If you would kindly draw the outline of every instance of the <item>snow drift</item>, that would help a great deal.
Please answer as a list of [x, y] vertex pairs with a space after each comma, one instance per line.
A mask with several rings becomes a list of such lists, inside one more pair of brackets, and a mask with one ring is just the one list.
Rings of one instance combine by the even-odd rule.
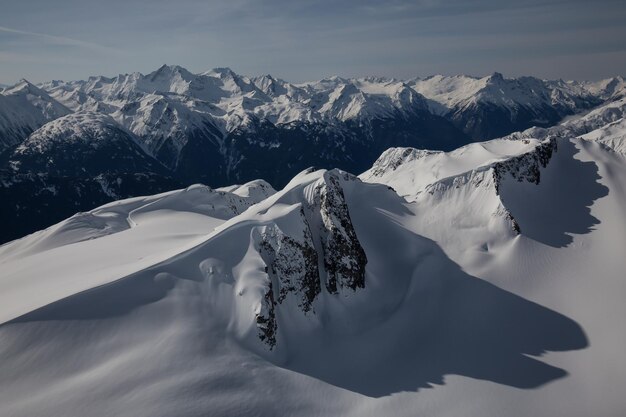
[[621, 144], [620, 123], [579, 137], [568, 135], [498, 140], [473, 144], [448, 153], [403, 148], [386, 151], [370, 170], [357, 177], [340, 170], [305, 170], [276, 193], [263, 181], [214, 190], [201, 186], [155, 196], [119, 201], [73, 217], [50, 228], [0, 247], [0, 406], [4, 414], [14, 416], [179, 415], [481, 415], [620, 415], [626, 408], [621, 391], [626, 373], [622, 358], [626, 337], [620, 318], [624, 317], [626, 224], [624, 220], [626, 165], [623, 154], [603, 143]]

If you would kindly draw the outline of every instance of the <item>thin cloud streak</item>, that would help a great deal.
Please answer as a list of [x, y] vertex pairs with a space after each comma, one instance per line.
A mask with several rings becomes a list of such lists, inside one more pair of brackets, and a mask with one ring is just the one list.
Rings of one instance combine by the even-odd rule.
[[[3, 60], [0, 81], [6, 84], [27, 75], [40, 82], [53, 78], [82, 79], [94, 74], [111, 75], [132, 71], [150, 72], [164, 63], [181, 65], [197, 73], [215, 67], [228, 66], [241, 73], [252, 75], [268, 73], [297, 83], [336, 74], [346, 76], [371, 74], [407, 78], [438, 73], [468, 73], [483, 75], [498, 71], [510, 76], [520, 75], [524, 62], [535, 62], [532, 73], [543, 78], [601, 78], [625, 73], [619, 42], [626, 37], [626, 8], [621, 0], [477, 0], [391, 0], [384, 2], [372, 0], [180, 0], [54, 0], [31, 0], [27, 2], [7, 2], [0, 17], [0, 52], [30, 55], [43, 65], [30, 64], [27, 59]], [[614, 60], [606, 59], [597, 67], [574, 65], [562, 69], [547, 57], [565, 54], [591, 60], [597, 51], [613, 51]], [[58, 62], [60, 56], [65, 65]]]
[[119, 54], [121, 51], [117, 49], [93, 43], [66, 37], [47, 34], [43, 33], [33, 32], [15, 29], [3, 26], [0, 26], [0, 32], [4, 32], [9, 33], [27, 36], [37, 37], [59, 45], [80, 47], [102, 52]]

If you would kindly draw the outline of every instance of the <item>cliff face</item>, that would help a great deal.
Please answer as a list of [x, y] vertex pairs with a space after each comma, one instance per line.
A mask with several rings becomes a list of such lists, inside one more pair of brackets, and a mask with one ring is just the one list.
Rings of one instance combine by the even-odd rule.
[[275, 224], [261, 227], [258, 251], [266, 266], [267, 284], [260, 311], [256, 316], [256, 322], [259, 329], [259, 337], [271, 348], [275, 347], [278, 323], [276, 311], [287, 298], [293, 298], [302, 312], [315, 314], [314, 302], [323, 289], [333, 296], [346, 291], [352, 292], [365, 287], [365, 267], [367, 263], [367, 256], [356, 235], [342, 188], [341, 181], [356, 181], [355, 177], [337, 170], [325, 172], [318, 181], [311, 185], [311, 192], [305, 195], [306, 202], [298, 210], [297, 229], [299, 234], [288, 234]]
[[495, 181], [496, 191], [499, 192], [502, 177], [506, 174], [509, 174], [519, 182], [527, 181], [536, 184], [540, 184], [541, 172], [541, 168], [545, 168], [548, 164], [554, 152], [556, 152], [558, 147], [556, 138], [552, 137], [545, 140], [532, 151], [495, 164], [493, 167], [493, 173]]

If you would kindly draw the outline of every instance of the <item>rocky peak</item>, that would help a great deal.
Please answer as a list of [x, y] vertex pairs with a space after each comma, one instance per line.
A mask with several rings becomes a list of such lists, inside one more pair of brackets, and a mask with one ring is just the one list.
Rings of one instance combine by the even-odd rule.
[[545, 168], [549, 162], [553, 154], [557, 149], [557, 141], [556, 137], [550, 137], [537, 146], [531, 151], [498, 163], [494, 164], [493, 169], [496, 191], [498, 194], [503, 177], [508, 174], [519, 182], [527, 181], [535, 184], [539, 184], [541, 176], [541, 168]]
[[491, 76], [490, 74], [488, 81], [494, 83], [505, 81], [504, 80], [503, 74], [502, 74], [498, 72], [494, 72]]
[[19, 94], [47, 95], [43, 91], [25, 79], [21, 79], [18, 83], [12, 86], [7, 87], [3, 92], [4, 95], [21, 95]]
[[266, 266], [265, 270], [268, 277], [267, 285], [256, 320], [260, 339], [272, 349], [277, 344], [277, 331], [278, 327], [277, 310], [281, 304], [287, 300], [293, 300], [304, 314], [315, 313], [314, 302], [321, 295], [323, 286], [329, 296], [334, 296], [345, 291], [353, 292], [365, 287], [365, 267], [367, 263], [367, 257], [358, 239], [350, 217], [348, 206], [341, 183], [348, 181], [358, 181], [354, 176], [338, 170], [323, 172], [320, 179], [305, 189], [305, 203], [301, 205], [297, 213], [297, 230], [301, 230], [302, 234], [288, 233], [276, 224], [261, 227], [258, 236], [258, 251]]
[[176, 65], [168, 65], [164, 64], [158, 69], [152, 73], [147, 75], [147, 76], [152, 82], [160, 78], [170, 78], [176, 75], [180, 75], [184, 79], [191, 79], [196, 77], [184, 68], [180, 66]]
[[349, 288], [354, 291], [358, 288], [365, 288], [365, 267], [367, 260], [365, 253], [356, 235], [350, 216], [344, 193], [341, 185], [341, 181], [352, 181], [356, 180], [353, 176], [338, 170], [333, 170], [325, 173], [322, 181], [314, 189], [312, 208], [318, 208], [321, 219], [320, 230], [320, 241], [324, 256], [324, 264], [327, 274], [326, 287], [329, 292], [335, 294], [343, 288]]

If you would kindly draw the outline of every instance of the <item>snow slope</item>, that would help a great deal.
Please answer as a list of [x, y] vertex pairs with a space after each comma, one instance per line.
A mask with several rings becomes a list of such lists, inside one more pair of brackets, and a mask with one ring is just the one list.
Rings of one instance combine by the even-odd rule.
[[[259, 196], [266, 197], [275, 192], [264, 183], [254, 182], [240, 187], [249, 191], [249, 195], [242, 195], [198, 185], [149, 197], [139, 197], [110, 203], [89, 212], [79, 213], [61, 223], [12, 243], [0, 246], [0, 257], [5, 278], [2, 282], [2, 291], [7, 295], [7, 299], [20, 300], [17, 304], [5, 302], [1, 320], [4, 321], [67, 296], [68, 292], [79, 292], [124, 276], [170, 257], [203, 238], [216, 227], [260, 200]], [[51, 274], [61, 279], [39, 280], [41, 265], [46, 265], [52, 271], [64, 271], [62, 275]], [[40, 296], [32, 298], [27, 295], [33, 291]], [[111, 263], [114, 258], [116, 265], [110, 270]], [[29, 258], [27, 262], [21, 261], [25, 255]], [[30, 297], [28, 304], [20, 302]], [[18, 271], [12, 271], [11, 266], [16, 267]]]
[[618, 416], [626, 410], [622, 389], [626, 380], [624, 315], [626, 223], [626, 159], [600, 142], [599, 136], [621, 141], [616, 124], [583, 139], [571, 136], [484, 142], [446, 153], [398, 149], [383, 154], [372, 169], [358, 178], [339, 170], [305, 170], [276, 194], [262, 182], [211, 190], [198, 186], [172, 193], [112, 203], [0, 248], [0, 412], [10, 416], [45, 416], [355, 415], [525, 416], [529, 415]]
[[[392, 186], [402, 196], [411, 197], [424, 190], [426, 186], [447, 178], [454, 178], [466, 172], [496, 163], [533, 150], [540, 142], [534, 139], [516, 141], [497, 139], [492, 141], [470, 144], [450, 152], [432, 151], [409, 148], [391, 148], [383, 153], [375, 163], [372, 168], [361, 175], [365, 181], [386, 183]], [[419, 169], [414, 168], [418, 163]]]
[[615, 122], [611, 123], [604, 127], [595, 130], [581, 136], [581, 138], [588, 140], [595, 141], [604, 145], [616, 152], [626, 157], [626, 119], [623, 118]]

